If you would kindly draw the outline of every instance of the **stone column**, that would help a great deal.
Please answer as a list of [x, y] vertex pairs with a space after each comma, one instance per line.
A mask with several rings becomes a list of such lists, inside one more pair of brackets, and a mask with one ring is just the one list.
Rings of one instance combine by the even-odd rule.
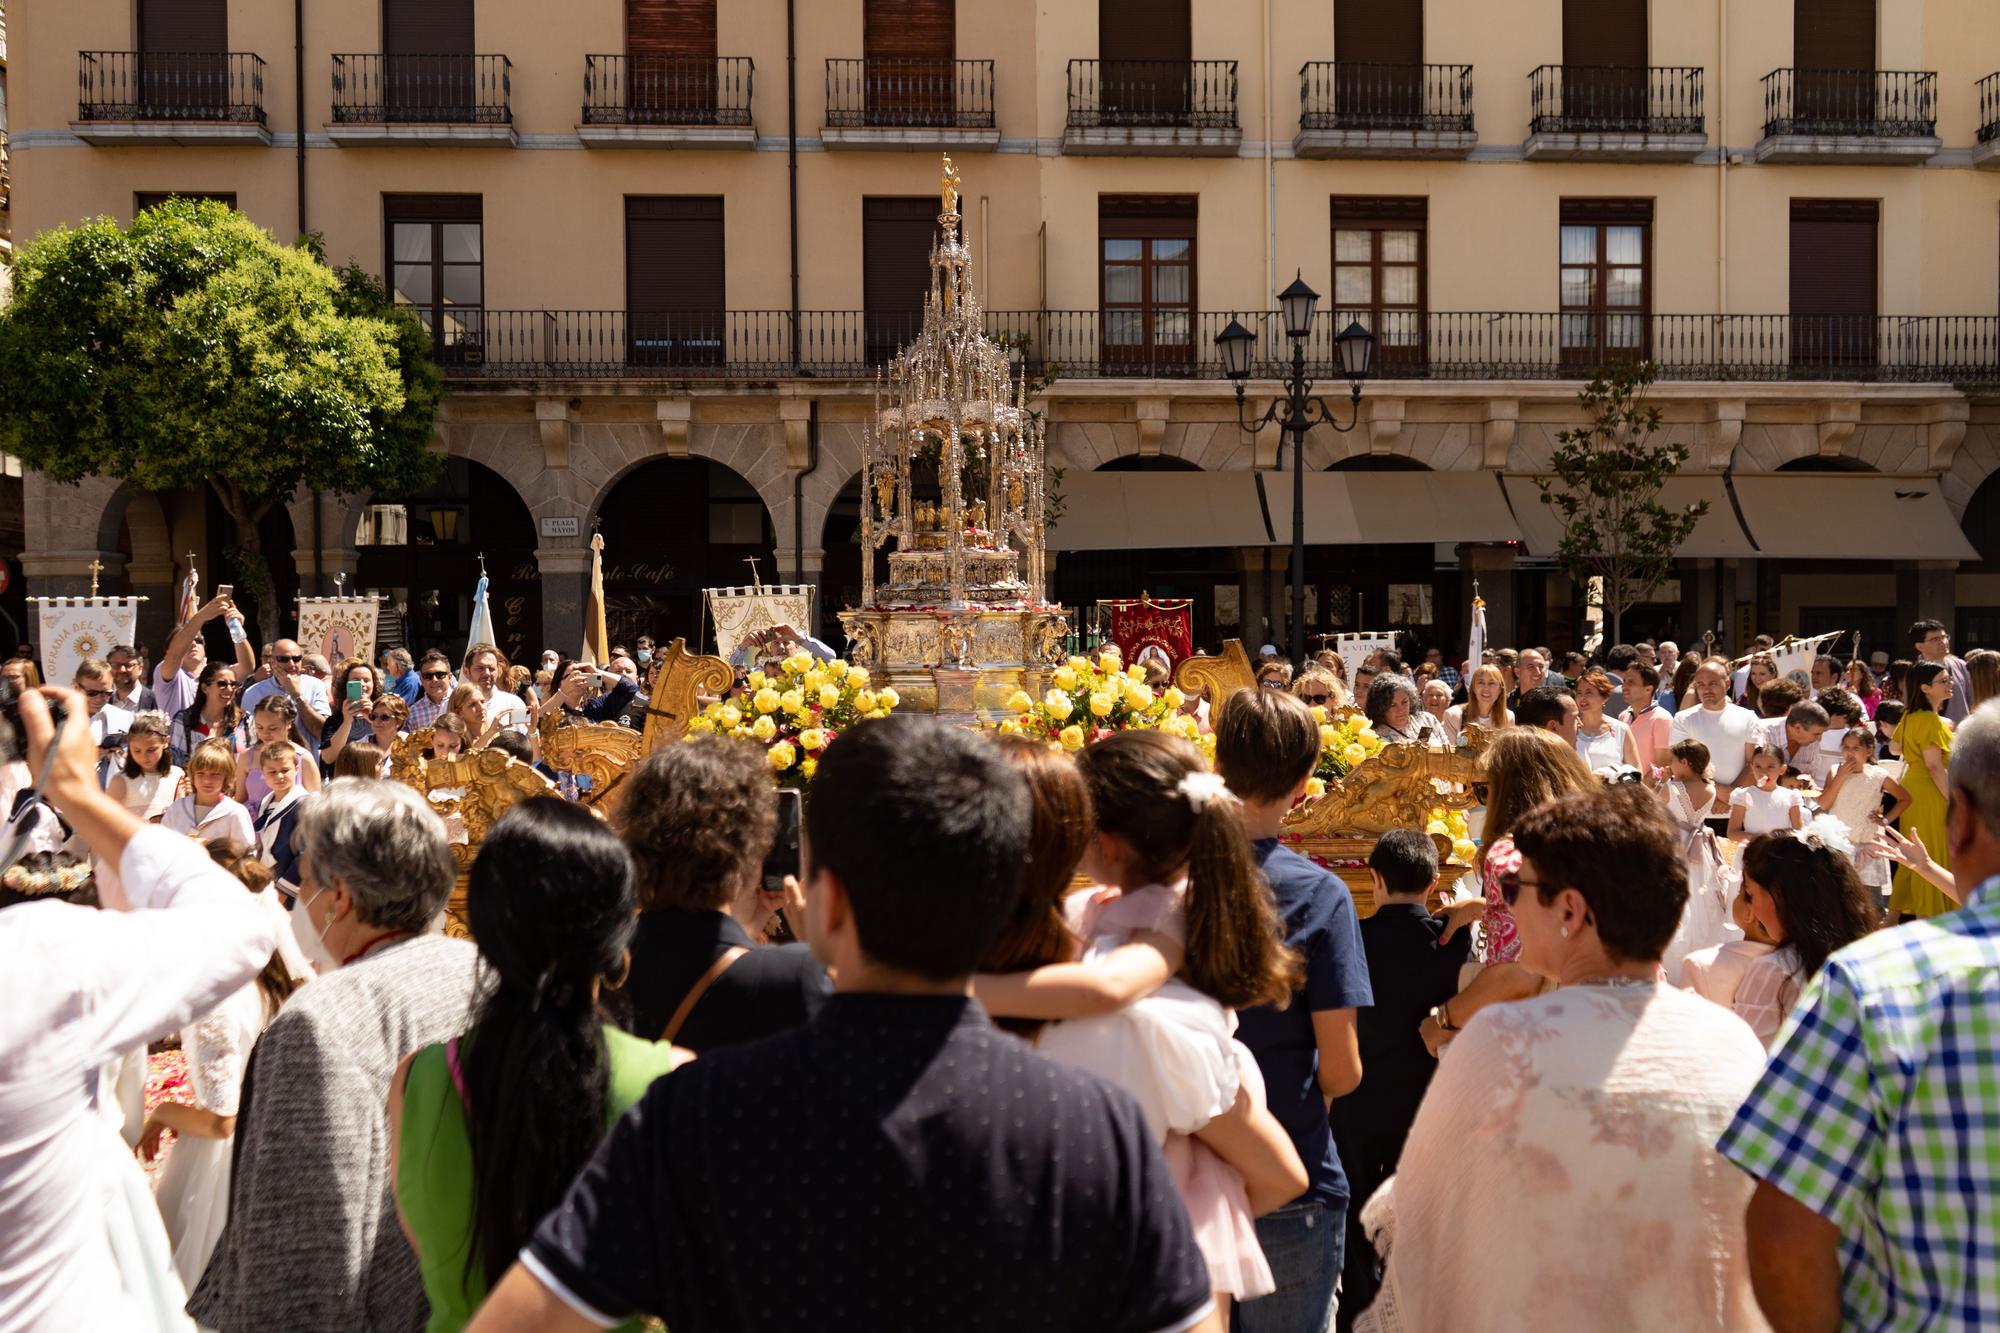
[[1238, 548], [1236, 555], [1237, 566], [1241, 574], [1239, 585], [1239, 620], [1234, 636], [1240, 638], [1253, 661], [1267, 631], [1264, 621], [1271, 613], [1269, 597], [1267, 562], [1268, 549], [1263, 547]]
[[1486, 602], [1487, 644], [1492, 648], [1521, 646], [1517, 641], [1515, 578], [1516, 548], [1508, 543], [1476, 544], [1460, 544], [1456, 550], [1468, 594], [1472, 580], [1478, 580], [1478, 595]]
[[1956, 616], [1956, 580], [1958, 561], [1915, 561], [1897, 563], [1897, 622], [1893, 629], [1898, 639], [1891, 655], [1908, 656], [1913, 649], [1901, 640], [1908, 626], [1918, 620], [1933, 619], [1944, 624], [1953, 637], [1957, 639]]
[[1280, 656], [1289, 660], [1292, 616], [1290, 573], [1290, 547], [1275, 547], [1266, 548], [1269, 627], [1267, 633], [1268, 637], [1251, 647], [1261, 647], [1261, 642], [1271, 642], [1278, 647]]
[[591, 551], [581, 546], [552, 547], [537, 547], [535, 554], [541, 577], [544, 644], [566, 654], [575, 654], [583, 645], [584, 613]]

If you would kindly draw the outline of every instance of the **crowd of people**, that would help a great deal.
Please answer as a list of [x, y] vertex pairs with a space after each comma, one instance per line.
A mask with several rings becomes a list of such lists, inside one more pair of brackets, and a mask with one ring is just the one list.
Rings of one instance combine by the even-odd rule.
[[[1377, 651], [1350, 678], [1339, 656], [1259, 663], [1256, 688], [1186, 701], [1215, 757], [1163, 730], [1116, 731], [1075, 754], [905, 715], [853, 725], [819, 756], [796, 876], [767, 865], [780, 820], [761, 749], [729, 739], [658, 748], [630, 775], [608, 820], [579, 803], [573, 774], [506, 813], [470, 860], [461, 940], [439, 929], [457, 874], [450, 826], [417, 790], [384, 778], [400, 749], [446, 756], [487, 746], [536, 764], [545, 722], [645, 723], [651, 641], [595, 668], [550, 654], [531, 672], [494, 647], [326, 663], [286, 639], [209, 662], [201, 628], [238, 617], [219, 597], [174, 634], [156, 666], [123, 645], [51, 690], [26, 656], [0, 666], [19, 693], [20, 753], [0, 764], [13, 858], [0, 889], [0, 1329], [709, 1328], [1429, 1329], [1538, 1327], [1684, 1329], [1984, 1326], [2000, 1320], [2000, 1282], [1980, 1203], [2000, 1172], [1989, 977], [2000, 974], [2000, 704], [2000, 661], [1959, 660], [1934, 622], [1913, 627], [1911, 662], [1819, 660], [1788, 678], [1765, 642], [1737, 661], [1647, 642], [1564, 659], [1532, 646], [1456, 664]], [[1394, 828], [1369, 853], [1370, 911], [1283, 831], [1320, 765], [1326, 717], [1352, 707], [1391, 744], [1481, 747], [1476, 865], [1454, 884], [1432, 835]], [[171, 1038], [187, 1056], [192, 1101], [137, 1105], [150, 1045]], [[770, 651], [833, 651], [788, 629]]]

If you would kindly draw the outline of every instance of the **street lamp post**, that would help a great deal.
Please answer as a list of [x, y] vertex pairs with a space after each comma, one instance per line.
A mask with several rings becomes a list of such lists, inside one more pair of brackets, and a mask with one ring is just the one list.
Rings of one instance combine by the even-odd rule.
[[1375, 337], [1356, 320], [1334, 338], [1338, 363], [1351, 388], [1351, 410], [1349, 423], [1340, 425], [1323, 399], [1312, 394], [1313, 382], [1307, 377], [1304, 344], [1311, 330], [1318, 294], [1302, 281], [1302, 274], [1279, 297], [1292, 357], [1282, 379], [1284, 396], [1273, 401], [1263, 416], [1253, 423], [1244, 416], [1245, 384], [1251, 369], [1256, 336], [1233, 319], [1215, 339], [1227, 375], [1234, 381], [1240, 426], [1252, 434], [1275, 422], [1290, 439], [1294, 453], [1291, 644], [1293, 661], [1302, 669], [1305, 661], [1304, 500], [1303, 443], [1309, 428], [1320, 423], [1341, 434], [1352, 430], [1357, 422], [1363, 381], [1371, 374]]

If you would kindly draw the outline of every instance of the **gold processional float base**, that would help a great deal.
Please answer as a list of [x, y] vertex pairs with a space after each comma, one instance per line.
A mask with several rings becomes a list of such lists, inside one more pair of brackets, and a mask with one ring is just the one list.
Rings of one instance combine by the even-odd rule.
[[901, 700], [898, 711], [929, 713], [962, 724], [992, 724], [1016, 715], [1005, 703], [1018, 690], [1038, 698], [1048, 687], [1049, 673], [1063, 658], [1068, 622], [1059, 607], [950, 609], [880, 607], [840, 612], [839, 619], [855, 649], [854, 660], [866, 668], [875, 682], [893, 686]]

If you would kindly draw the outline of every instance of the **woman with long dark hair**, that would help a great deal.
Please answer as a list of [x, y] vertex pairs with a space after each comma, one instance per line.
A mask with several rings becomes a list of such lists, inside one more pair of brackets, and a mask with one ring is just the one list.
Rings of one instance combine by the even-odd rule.
[[[1026, 777], [1032, 799], [1032, 823], [1028, 861], [1023, 870], [1021, 894], [994, 944], [989, 948], [980, 970], [993, 973], [1018, 972], [1070, 959], [1078, 948], [1065, 920], [1064, 907], [1078, 867], [1094, 841], [1095, 821], [1089, 788], [1072, 758], [1043, 744], [1021, 737], [1000, 737], [998, 743], [1005, 758]], [[1000, 1026], [1032, 1040], [1044, 1025], [1044, 1020], [1004, 1017], [995, 1020]]]
[[1765, 834], [1748, 844], [1742, 859], [1742, 898], [1755, 919], [1780, 947], [1752, 962], [1737, 986], [1732, 1006], [1768, 1049], [1807, 983], [1833, 953], [1874, 930], [1880, 923], [1874, 906], [1851, 861], [1852, 848], [1837, 820], [1822, 815], [1805, 832]]
[[470, 872], [466, 909], [487, 990], [469, 1030], [448, 1042], [425, 1047], [403, 1060], [390, 1089], [395, 1192], [399, 1217], [419, 1257], [433, 1331], [462, 1328], [546, 1213], [553, 1209], [608, 1128], [676, 1058], [671, 1047], [627, 1036], [605, 1021], [598, 1006], [599, 989], [622, 980], [637, 916], [630, 856], [616, 834], [582, 807], [552, 797], [535, 797], [514, 806], [490, 831]]
[[216, 738], [228, 739], [241, 722], [243, 714], [237, 703], [239, 681], [234, 664], [211, 660], [203, 668], [197, 680], [193, 701], [172, 720], [170, 747], [174, 764], [185, 767], [195, 747], [205, 739]]

